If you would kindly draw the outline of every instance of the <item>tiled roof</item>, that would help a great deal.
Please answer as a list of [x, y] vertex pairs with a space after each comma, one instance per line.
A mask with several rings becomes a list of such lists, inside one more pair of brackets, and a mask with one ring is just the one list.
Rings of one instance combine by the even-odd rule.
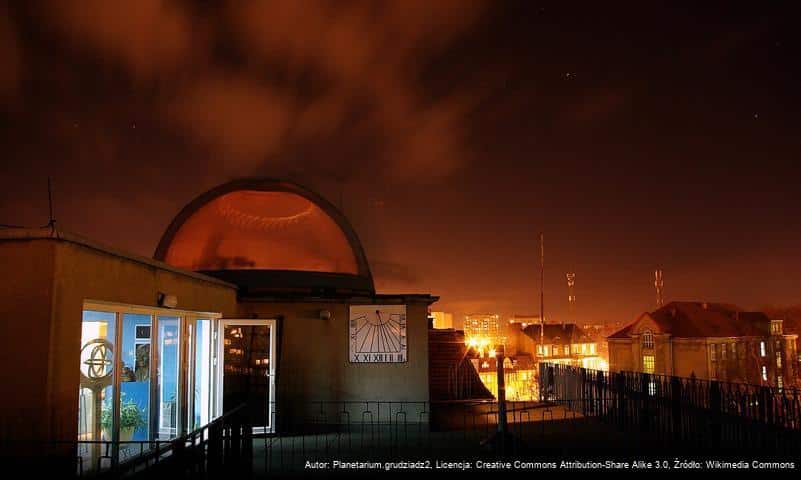
[[683, 338], [763, 336], [770, 335], [770, 318], [762, 312], [747, 312], [735, 306], [726, 304], [697, 302], [671, 302], [652, 312], [643, 314], [636, 320], [622, 329], [608, 337], [612, 339], [629, 338], [633, 329], [645, 316], [649, 316], [657, 325], [661, 333], [667, 333], [674, 337]]
[[[577, 325], [572, 323], [566, 324], [544, 324], [543, 338], [545, 343], [560, 343], [558, 344], [587, 342], [591, 341], [590, 337]], [[540, 341], [540, 325], [536, 324], [532, 324], [527, 326], [523, 331], [528, 336], [538, 342]]]

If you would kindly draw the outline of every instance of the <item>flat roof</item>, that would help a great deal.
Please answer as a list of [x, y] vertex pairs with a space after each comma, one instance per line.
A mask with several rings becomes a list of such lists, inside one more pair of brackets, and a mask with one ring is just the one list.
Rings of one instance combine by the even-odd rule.
[[[211, 276], [178, 268], [161, 261], [146, 257], [133, 254], [98, 243], [76, 234], [49, 228], [34, 229], [20, 228], [0, 228], [0, 241], [18, 241], [45, 240], [70, 243], [162, 270], [238, 290], [238, 286]], [[240, 296], [238, 302], [285, 302], [289, 303], [300, 302], [338, 302], [347, 301], [354, 304], [405, 303], [424, 303], [429, 305], [438, 301], [440, 297], [427, 294], [411, 294], [407, 293], [397, 294], [338, 293], [313, 295], [296, 292], [287, 292], [253, 296], [245, 295]]]
[[0, 228], [0, 241], [15, 241], [46, 240], [71, 243], [77, 245], [148, 266], [180, 275], [231, 288], [238, 289], [236, 285], [210, 276], [174, 267], [166, 263], [146, 257], [133, 254], [111, 247], [96, 242], [76, 234], [55, 229], [47, 228], [38, 229], [18, 228]]
[[386, 303], [393, 304], [424, 303], [429, 305], [439, 300], [439, 297], [428, 294], [381, 294], [367, 295], [360, 293], [349, 294], [347, 293], [337, 293], [317, 295], [313, 295], [301, 293], [276, 293], [265, 295], [242, 296], [237, 300], [240, 302], [251, 302], [255, 303], [262, 302], [308, 303], [318, 302], [322, 303], [329, 302], [341, 302], [345, 301], [355, 304], [377, 304]]

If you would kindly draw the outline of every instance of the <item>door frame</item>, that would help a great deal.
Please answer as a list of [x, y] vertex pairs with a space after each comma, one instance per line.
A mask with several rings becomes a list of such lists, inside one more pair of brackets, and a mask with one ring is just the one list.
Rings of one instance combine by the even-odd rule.
[[216, 338], [216, 362], [215, 382], [216, 386], [215, 393], [215, 417], [223, 415], [224, 365], [224, 332], [226, 326], [268, 326], [270, 330], [269, 365], [268, 371], [269, 383], [269, 393], [267, 419], [269, 425], [259, 426], [253, 426], [253, 434], [259, 434], [274, 433], [276, 420], [274, 417], [276, 401], [276, 372], [278, 348], [278, 319], [245, 319], [225, 318], [217, 321], [218, 331]]

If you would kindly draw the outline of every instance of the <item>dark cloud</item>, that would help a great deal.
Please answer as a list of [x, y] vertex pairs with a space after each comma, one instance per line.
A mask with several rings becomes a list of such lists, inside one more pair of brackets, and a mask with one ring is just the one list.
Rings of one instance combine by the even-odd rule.
[[[183, 3], [157, 0], [118, 3], [99, 0], [83, 1], [52, 1], [43, 12], [46, 23], [75, 48], [123, 67], [142, 90], [158, 85], [156, 100], [162, 110], [153, 112], [166, 119], [165, 126], [198, 146], [229, 165], [228, 172], [242, 173], [292, 158], [295, 169], [318, 168], [320, 161], [304, 160], [293, 149], [308, 142], [335, 142], [344, 131], [366, 145], [372, 158], [349, 159], [352, 170], [368, 168], [391, 179], [427, 181], [452, 173], [467, 161], [464, 118], [470, 107], [464, 100], [426, 98], [418, 79], [428, 60], [476, 21], [484, 3], [475, 1], [335, 2], [325, 0], [280, 2], [227, 2], [213, 12], [191, 9]], [[302, 88], [310, 80], [319, 87], [313, 90]], [[233, 55], [219, 54], [220, 44]]]
[[546, 310], [555, 317], [566, 310], [564, 272], [577, 272], [578, 317], [620, 321], [653, 306], [653, 268], [663, 266], [669, 295], [752, 305], [798, 303], [798, 265], [788, 259], [801, 240], [799, 217], [799, 93], [801, 44], [796, 23], [801, 3], [679, 7], [671, 5], [459, 0], [345, 1], [156, 1], [57, 0], [41, 2], [4, 2], [0, 8], [0, 222], [40, 225], [47, 221], [46, 176], [53, 176], [57, 215], [63, 228], [148, 256], [172, 217], [196, 195], [237, 176], [280, 176], [311, 187], [342, 207], [360, 234], [381, 290], [429, 291], [443, 297], [437, 308], [457, 311], [496, 310], [501, 314], [538, 311], [537, 232], [547, 233]]
[[43, 17], [48, 25], [62, 34], [65, 40], [73, 43], [75, 47], [103, 57], [108, 61], [120, 63], [139, 79], [145, 80], [175, 72], [193, 57], [198, 48], [199, 37], [194, 30], [191, 18], [178, 2], [163, 0], [137, 0], [133, 2], [118, 2], [102, 0], [52, 0], [45, 4]]

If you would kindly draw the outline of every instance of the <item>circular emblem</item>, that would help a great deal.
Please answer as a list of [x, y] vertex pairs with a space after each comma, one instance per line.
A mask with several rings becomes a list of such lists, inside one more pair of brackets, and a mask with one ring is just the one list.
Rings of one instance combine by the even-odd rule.
[[84, 344], [81, 350], [81, 370], [82, 384], [90, 387], [107, 385], [111, 382], [113, 371], [113, 346], [107, 339], [101, 338], [96, 338]]

